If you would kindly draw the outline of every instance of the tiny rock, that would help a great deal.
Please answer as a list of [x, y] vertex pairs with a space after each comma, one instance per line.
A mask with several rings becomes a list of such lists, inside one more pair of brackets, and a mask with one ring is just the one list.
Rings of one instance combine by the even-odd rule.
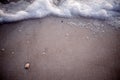
[[42, 53], [43, 55], [47, 53], [45, 52], [44, 50]]
[[16, 53], [12, 51], [11, 54], [12, 54]]
[[24, 67], [25, 69], [29, 69], [30, 67], [30, 63], [27, 62]]
[[2, 48], [1, 51], [4, 52], [5, 50], [5, 48]]

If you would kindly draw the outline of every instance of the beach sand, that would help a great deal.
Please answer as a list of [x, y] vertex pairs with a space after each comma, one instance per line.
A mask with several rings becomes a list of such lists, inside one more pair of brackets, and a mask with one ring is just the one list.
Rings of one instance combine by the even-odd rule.
[[[0, 25], [0, 75], [1, 79], [0, 80], [119, 80], [120, 78], [120, 45], [120, 30], [113, 27], [103, 21], [88, 19], [83, 18], [75, 19], [60, 18], [52, 17], [47, 17], [43, 19], [38, 19], [22, 21], [18, 22], [3, 24]], [[94, 20], [97, 24], [97, 21], [100, 25], [102, 24], [106, 26], [100, 27], [92, 24]], [[26, 69], [24, 67], [26, 63], [29, 63], [29, 67], [30, 68]], [[84, 23], [84, 25], [81, 24]]]

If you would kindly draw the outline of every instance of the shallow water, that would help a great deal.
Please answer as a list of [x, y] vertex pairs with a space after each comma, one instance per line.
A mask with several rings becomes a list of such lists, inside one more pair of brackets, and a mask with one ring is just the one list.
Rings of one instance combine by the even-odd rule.
[[[40, 18], [44, 17], [48, 15], [52, 15], [62, 17], [69, 17], [69, 18], [78, 16], [82, 16], [88, 18], [92, 18], [109, 20], [111, 22], [116, 21], [114, 22], [118, 24], [116, 25], [119, 25], [120, 17], [120, 1], [118, 0], [84, 0], [86, 1], [82, 0], [36, 0], [30, 3], [31, 2], [27, 2], [22, 0], [20, 1], [16, 2], [18, 3], [12, 2], [10, 3], [5, 5], [1, 4], [0, 11], [0, 23], [3, 22], [10, 22], [22, 20], [32, 18]], [[111, 24], [113, 24], [112, 22]]]

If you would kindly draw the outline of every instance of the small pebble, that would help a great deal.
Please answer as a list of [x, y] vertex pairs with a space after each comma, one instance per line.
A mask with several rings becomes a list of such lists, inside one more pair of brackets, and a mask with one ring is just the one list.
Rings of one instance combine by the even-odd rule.
[[5, 50], [5, 48], [2, 48], [1, 51], [4, 52]]
[[31, 63], [27, 62], [24, 67], [25, 69], [29, 69], [30, 68], [30, 64]]
[[47, 51], [47, 48], [45, 48], [42, 52], [43, 55], [45, 55]]
[[44, 50], [42, 53], [43, 55], [47, 53], [45, 52]]
[[12, 51], [11, 54], [12, 54], [16, 53]]

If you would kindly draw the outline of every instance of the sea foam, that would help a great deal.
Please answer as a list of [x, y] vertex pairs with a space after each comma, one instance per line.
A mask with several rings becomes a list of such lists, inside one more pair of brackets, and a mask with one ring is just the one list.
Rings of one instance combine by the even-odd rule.
[[[8, 10], [4, 9], [5, 8], [1, 9], [0, 10], [0, 22], [10, 22], [22, 20], [26, 19], [35, 18], [40, 18], [44, 17], [48, 15], [53, 15], [61, 17], [71, 17], [80, 16], [93, 18], [104, 19], [111, 18], [115, 16], [119, 16], [120, 15], [119, 10], [120, 8], [118, 3], [114, 3], [116, 2], [112, 0], [35, 0], [31, 3], [28, 3], [24, 1], [20, 1], [16, 3], [12, 3], [8, 4], [7, 5]], [[12, 4], [13, 7], [11, 8], [10, 8]], [[18, 7], [15, 8], [15, 6], [16, 6]]]

